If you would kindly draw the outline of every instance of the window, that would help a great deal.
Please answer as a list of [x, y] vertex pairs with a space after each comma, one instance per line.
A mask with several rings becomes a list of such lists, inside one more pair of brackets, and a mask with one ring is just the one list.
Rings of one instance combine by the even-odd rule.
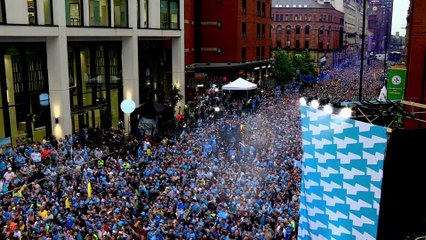
[[242, 0], [242, 11], [243, 15], [246, 15], [246, 0]]
[[265, 26], [266, 25], [262, 24], [262, 39], [266, 38], [265, 37]]
[[323, 41], [319, 42], [319, 49], [323, 49], [323, 42], [321, 42]]
[[37, 23], [37, 7], [36, 0], [27, 0], [28, 16], [28, 23], [31, 25], [36, 25]]
[[160, 7], [160, 14], [161, 28], [164, 29], [178, 29], [179, 27], [179, 0], [161, 0]]
[[242, 53], [241, 57], [242, 55], [242, 61], [243, 63], [246, 62], [246, 49], [244, 46], [242, 49], [241, 55]]
[[332, 16], [330, 14], [328, 17], [328, 21], [331, 22], [332, 22]]
[[107, 0], [89, 0], [89, 8], [90, 26], [110, 26], [110, 10], [109, 1]]
[[276, 14], [278, 15], [275, 15], [275, 21], [279, 21], [279, 19], [280, 15]]
[[259, 39], [260, 37], [260, 24], [257, 24], [256, 31], [256, 38]]
[[296, 40], [295, 44], [295, 48], [298, 49], [300, 48], [300, 41], [298, 40]]
[[281, 44], [282, 46], [281, 41], [282, 40], [278, 40], [277, 43], [277, 48], [281, 48]]
[[265, 47], [262, 46], [261, 49], [261, 58], [262, 60], [265, 59]]
[[291, 26], [287, 26], [286, 29], [286, 33], [288, 36], [291, 32]]
[[306, 13], [304, 16], [304, 21], [308, 21], [308, 15]]
[[297, 21], [298, 21], [298, 15], [295, 15], [294, 20]]
[[289, 21], [292, 21], [293, 19], [293, 15], [289, 15]]
[[6, 23], [5, 11], [4, 0], [0, 0], [0, 24], [5, 23]]
[[218, 21], [217, 24], [217, 28], [221, 28], [222, 26], [221, 21]]
[[242, 39], [246, 39], [246, 23], [244, 22], [242, 22]]
[[260, 47], [256, 47], [256, 60], [260, 60]]
[[283, 15], [281, 13], [280, 17], [280, 21], [283, 21]]
[[127, 1], [129, 0], [114, 0], [114, 26], [117, 27], [128, 27], [128, 23], [127, 8], [128, 10], [127, 3], [128, 5]]
[[261, 11], [261, 6], [260, 1], [257, 1], [257, 13], [256, 11], [258, 17], [259, 15], [260, 17]]
[[307, 49], [309, 49], [309, 40], [305, 40], [305, 46], [303, 46]]
[[266, 4], [264, 3], [262, 3], [262, 17], [265, 17], [266, 16], [265, 11], [266, 13]]
[[288, 40], [286, 42], [286, 48], [290, 48], [291, 46], [291, 42], [292, 41]]
[[300, 34], [301, 27], [299, 25], [295, 27], [296, 33], [296, 34]]
[[217, 48], [217, 53], [219, 56], [222, 52], [221, 48]]
[[319, 34], [321, 35], [324, 34], [324, 28], [322, 25], [319, 30]]
[[280, 35], [282, 34], [282, 27], [283, 26], [279, 25], [277, 27], [277, 34]]
[[312, 15], [309, 14], [308, 17], [308, 21], [312, 21]]
[[286, 13], [285, 17], [285, 21], [288, 21], [289, 19], [288, 15]]
[[310, 33], [310, 26], [305, 26], [305, 35], [309, 35]]
[[148, 0], [143, 0], [143, 28], [148, 28], [149, 26], [149, 16], [148, 18], [149, 7]]
[[43, 1], [44, 19], [44, 24], [47, 25], [53, 25], [53, 18], [52, 1], [54, 0], [41, 0]]
[[67, 25], [70, 26], [79, 26], [83, 25], [82, 8], [82, 0], [66, 0], [66, 15]]
[[322, 15], [320, 15], [320, 17], [319, 21], [322, 21]]

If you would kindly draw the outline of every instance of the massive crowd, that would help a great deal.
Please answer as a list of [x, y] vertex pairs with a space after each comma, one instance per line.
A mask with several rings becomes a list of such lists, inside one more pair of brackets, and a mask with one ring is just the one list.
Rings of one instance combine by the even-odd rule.
[[[165, 139], [159, 143], [146, 140], [126, 139], [120, 130], [89, 129], [54, 141], [10, 146], [0, 150], [0, 190], [1, 194], [0, 223], [3, 239], [165, 239], [296, 239], [301, 176], [300, 162], [302, 158], [300, 122], [298, 111], [298, 97], [308, 94], [340, 96], [349, 99], [356, 84], [351, 80], [351, 69], [345, 69], [340, 75], [340, 79], [331, 80], [306, 89], [301, 93], [292, 93], [281, 96], [265, 91], [252, 98], [256, 101], [245, 113], [238, 102], [227, 104], [228, 114], [219, 118], [209, 118], [210, 114], [200, 113], [192, 120], [184, 117], [181, 122], [182, 133], [174, 139]], [[211, 112], [211, 107], [226, 105], [218, 102], [215, 95], [205, 105]], [[376, 88], [375, 80], [365, 80], [370, 89]], [[372, 97], [377, 95], [380, 87], [377, 83], [378, 88], [367, 92]]]

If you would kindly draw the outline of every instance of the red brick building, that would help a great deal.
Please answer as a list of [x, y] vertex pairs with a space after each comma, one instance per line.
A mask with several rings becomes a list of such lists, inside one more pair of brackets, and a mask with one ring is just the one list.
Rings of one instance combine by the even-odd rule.
[[315, 1], [307, 0], [274, 0], [272, 8], [272, 28], [271, 32], [272, 46], [272, 50], [277, 48], [286, 49], [290, 51], [301, 51], [306, 48], [314, 55], [317, 62], [327, 59], [325, 63], [329, 65], [337, 64], [343, 57], [342, 51], [343, 45], [344, 13], [337, 10], [329, 3], [319, 4]]
[[[407, 79], [405, 96], [405, 100], [423, 104], [426, 104], [426, 29], [426, 18], [424, 17], [426, 10], [426, 1], [422, 0], [411, 0], [410, 11], [408, 22], [408, 30], [407, 34], [408, 38], [407, 67]], [[406, 118], [406, 128], [425, 128], [426, 124], [419, 121], [414, 121]], [[416, 117], [426, 120], [426, 114], [418, 114]], [[414, 111], [425, 111], [425, 109], [414, 108]], [[411, 112], [413, 107], [408, 107]]]
[[266, 70], [260, 70], [269, 64], [270, 58], [270, 50], [271, 0], [235, 0], [231, 1], [219, 0], [185, 0], [185, 61], [187, 72], [187, 79], [196, 76], [212, 76], [226, 77], [231, 79], [238, 74], [243, 72], [245, 76], [257, 80], [264, 77]]

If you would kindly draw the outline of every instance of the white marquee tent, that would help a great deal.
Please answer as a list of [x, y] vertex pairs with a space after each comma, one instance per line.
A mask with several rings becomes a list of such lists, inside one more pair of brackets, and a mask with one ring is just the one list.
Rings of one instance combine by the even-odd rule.
[[241, 78], [239, 78], [232, 82], [223, 86], [222, 85], [222, 90], [248, 90], [252, 90], [257, 88], [257, 85], [246, 80], [240, 77]]

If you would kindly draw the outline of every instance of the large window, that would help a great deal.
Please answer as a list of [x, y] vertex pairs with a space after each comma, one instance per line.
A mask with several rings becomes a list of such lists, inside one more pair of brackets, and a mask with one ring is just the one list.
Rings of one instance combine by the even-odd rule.
[[179, 29], [179, 0], [161, 0], [160, 6], [161, 6], [160, 12], [161, 26], [162, 29]]
[[114, 0], [114, 26], [117, 27], [127, 27], [128, 25], [128, 18], [127, 14], [128, 10], [127, 3], [128, 0]]
[[247, 8], [246, 10], [247, 5], [246, 4], [246, 0], [242, 0], [242, 11], [243, 15], [246, 15]]
[[260, 37], [260, 24], [257, 24], [256, 31], [256, 38], [259, 39]]
[[43, 0], [44, 19], [44, 24], [47, 25], [52, 25], [53, 23], [53, 18], [52, 1], [54, 0]]
[[31, 25], [36, 25], [37, 23], [37, 7], [36, 0], [27, 0], [28, 16], [28, 23]]
[[65, 6], [66, 8], [66, 17], [67, 25], [70, 26], [81, 26], [83, 25], [82, 8], [82, 0], [66, 0]]
[[262, 39], [266, 38], [265, 37], [265, 26], [266, 25], [262, 24]]
[[305, 26], [305, 35], [309, 35], [310, 33], [310, 26]]
[[261, 14], [261, 5], [260, 1], [257, 1], [257, 5], [256, 12], [257, 16], [260, 16]]
[[[149, 7], [148, 0], [138, 0], [138, 27], [144, 28], [148, 28], [149, 26]], [[142, 11], [141, 8], [141, 3], [142, 5]]]
[[110, 11], [109, 0], [89, 0], [89, 8], [90, 26], [110, 26]]
[[5, 23], [6, 23], [5, 11], [4, 0], [0, 0], [0, 24]]
[[296, 33], [296, 34], [300, 34], [301, 27], [298, 25], [295, 27]]

